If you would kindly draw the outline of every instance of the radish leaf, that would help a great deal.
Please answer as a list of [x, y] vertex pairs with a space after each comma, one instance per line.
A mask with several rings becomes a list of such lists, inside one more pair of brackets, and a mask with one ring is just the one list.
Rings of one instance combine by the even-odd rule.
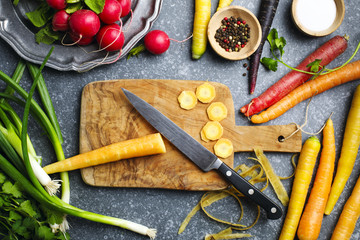
[[26, 15], [33, 25], [37, 27], [43, 27], [52, 17], [54, 13], [50, 6], [45, 2], [38, 6], [38, 8], [31, 12], [26, 13]]
[[98, 14], [102, 12], [105, 4], [105, 0], [85, 0], [85, 4], [93, 11]]

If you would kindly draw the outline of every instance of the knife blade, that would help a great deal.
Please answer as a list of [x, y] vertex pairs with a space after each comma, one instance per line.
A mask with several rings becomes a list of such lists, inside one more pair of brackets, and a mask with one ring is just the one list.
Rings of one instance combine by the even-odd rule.
[[216, 170], [230, 183], [240, 192], [256, 203], [265, 210], [269, 219], [279, 219], [282, 215], [282, 209], [273, 201], [267, 196], [241, 176], [235, 171], [197, 141], [167, 117], [151, 105], [139, 97], [122, 87], [122, 90], [125, 95], [134, 108], [158, 131], [171, 143], [188, 158], [193, 162], [201, 169], [205, 172], [212, 170]]

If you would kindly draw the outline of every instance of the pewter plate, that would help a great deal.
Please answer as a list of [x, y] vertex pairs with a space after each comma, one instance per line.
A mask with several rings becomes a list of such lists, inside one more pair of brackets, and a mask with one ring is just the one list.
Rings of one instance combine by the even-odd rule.
[[[50, 45], [42, 44], [35, 43], [35, 34], [37, 31], [27, 19], [25, 13], [35, 9], [37, 2], [33, 0], [21, 0], [16, 8], [12, 3], [12, 0], [0, 0], [0, 37], [3, 39], [24, 59], [37, 64], [41, 64], [51, 47]], [[106, 52], [94, 52], [98, 47], [96, 43], [84, 47], [74, 46], [65, 46], [56, 42], [54, 50], [46, 66], [62, 71], [86, 71], [106, 63], [111, 63], [115, 61], [119, 58], [119, 52], [112, 52], [106, 57]], [[125, 56], [134, 46], [137, 42], [143, 38], [159, 15], [162, 3], [162, 0], [132, 0], [133, 16], [131, 22], [129, 17], [123, 18], [125, 41], [124, 46], [121, 53], [120, 58]]]

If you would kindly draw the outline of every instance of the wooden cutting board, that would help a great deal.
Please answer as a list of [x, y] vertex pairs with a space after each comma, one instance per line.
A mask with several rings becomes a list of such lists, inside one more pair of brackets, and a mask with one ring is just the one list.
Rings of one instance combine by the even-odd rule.
[[[125, 88], [145, 100], [163, 113], [211, 151], [215, 142], [206, 143], [200, 139], [200, 130], [207, 121], [206, 108], [210, 105], [198, 102], [197, 106], [191, 110], [184, 110], [180, 108], [176, 99], [182, 90], [195, 90], [203, 81], [180, 80], [130, 79], [93, 82], [85, 86], [83, 90], [81, 102], [80, 137], [80, 154], [112, 143], [128, 139], [135, 138], [157, 132], [131, 105], [123, 94], [121, 88]], [[167, 152], [163, 154], [119, 161], [88, 168], [81, 170], [83, 180], [88, 184], [95, 186], [157, 188], [191, 190], [217, 190], [225, 188], [228, 184], [214, 171], [204, 173], [173, 146], [165, 140]], [[252, 151], [254, 146], [260, 146], [264, 151], [287, 152], [300, 152], [302, 143], [300, 131], [284, 142], [278, 142], [279, 136], [288, 136], [297, 128], [293, 125], [271, 126], [236, 126], [233, 102], [231, 93], [228, 87], [220, 83], [212, 82], [216, 90], [216, 98], [212, 101], [221, 101], [228, 107], [228, 117], [220, 122], [225, 129], [223, 136], [232, 140], [235, 152]], [[233, 155], [223, 160], [229, 165], [233, 167]]]

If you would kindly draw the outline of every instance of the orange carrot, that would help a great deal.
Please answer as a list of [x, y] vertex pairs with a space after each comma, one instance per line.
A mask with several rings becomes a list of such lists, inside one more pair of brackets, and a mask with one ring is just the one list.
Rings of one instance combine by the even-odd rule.
[[350, 176], [354, 166], [360, 143], [360, 85], [358, 85], [354, 94], [350, 109], [348, 115], [344, 133], [344, 135], [340, 157], [338, 161], [336, 174], [332, 185], [328, 201], [325, 210], [325, 214], [330, 214], [343, 190], [345, 186], [347, 181]]
[[165, 146], [162, 138], [160, 134], [156, 133], [157, 134], [152, 134], [138, 138], [119, 142], [108, 145], [85, 153], [80, 154], [70, 158], [45, 166], [43, 169], [49, 174], [59, 172], [69, 171], [73, 170], [97, 165], [124, 159], [162, 153], [166, 152]]
[[360, 79], [360, 60], [348, 64], [341, 68], [337, 70], [324, 75], [322, 75], [301, 85], [295, 89], [286, 96], [266, 110], [257, 115], [253, 115], [251, 119], [252, 123], [264, 123], [268, 121], [276, 118], [280, 116], [293, 107], [299, 103], [311, 97], [321, 93], [336, 86], [355, 80]]
[[320, 234], [321, 226], [324, 214], [326, 204], [329, 194], [331, 186], [334, 168], [335, 156], [335, 139], [334, 132], [333, 123], [331, 119], [329, 119], [326, 124], [323, 130], [323, 148], [321, 152], [320, 162], [318, 168], [315, 179], [314, 184], [300, 221], [298, 230], [297, 235], [300, 240], [316, 240]]
[[350, 239], [352, 234], [354, 230], [358, 219], [360, 215], [360, 177], [359, 177], [353, 190], [352, 193], [349, 198], [346, 202], [340, 216], [332, 235], [331, 240], [345, 240]]
[[292, 188], [289, 204], [285, 220], [280, 236], [279, 240], [290, 240], [294, 239], [299, 222], [305, 203], [308, 191], [309, 186], [312, 178], [313, 171], [316, 161], [321, 146], [320, 142], [317, 137], [313, 136], [306, 140], [301, 151], [295, 173], [295, 176]]
[[[242, 107], [240, 110], [245, 116], [251, 116], [271, 106], [281, 99], [294, 89], [310, 79], [312, 75], [294, 70], [292, 70], [275, 83], [259, 96], [252, 99], [250, 103]], [[308, 64], [318, 59], [321, 59], [321, 65], [326, 66], [332, 61], [346, 50], [348, 45], [348, 41], [346, 36], [335, 36], [318, 48], [301, 62], [295, 69], [306, 71], [310, 71]], [[258, 67], [260, 60], [260, 56], [255, 55], [261, 50], [259, 50], [262, 46], [261, 43], [256, 52], [251, 56], [249, 78], [256, 81]], [[264, 42], [268, 35], [263, 31]], [[252, 60], [257, 58], [256, 62], [252, 64]], [[261, 5], [261, 7], [265, 7], [265, 1]], [[262, 27], [261, 17], [258, 18]], [[267, 28], [268, 31], [269, 33], [270, 27]], [[252, 74], [253, 68], [255, 72]]]

